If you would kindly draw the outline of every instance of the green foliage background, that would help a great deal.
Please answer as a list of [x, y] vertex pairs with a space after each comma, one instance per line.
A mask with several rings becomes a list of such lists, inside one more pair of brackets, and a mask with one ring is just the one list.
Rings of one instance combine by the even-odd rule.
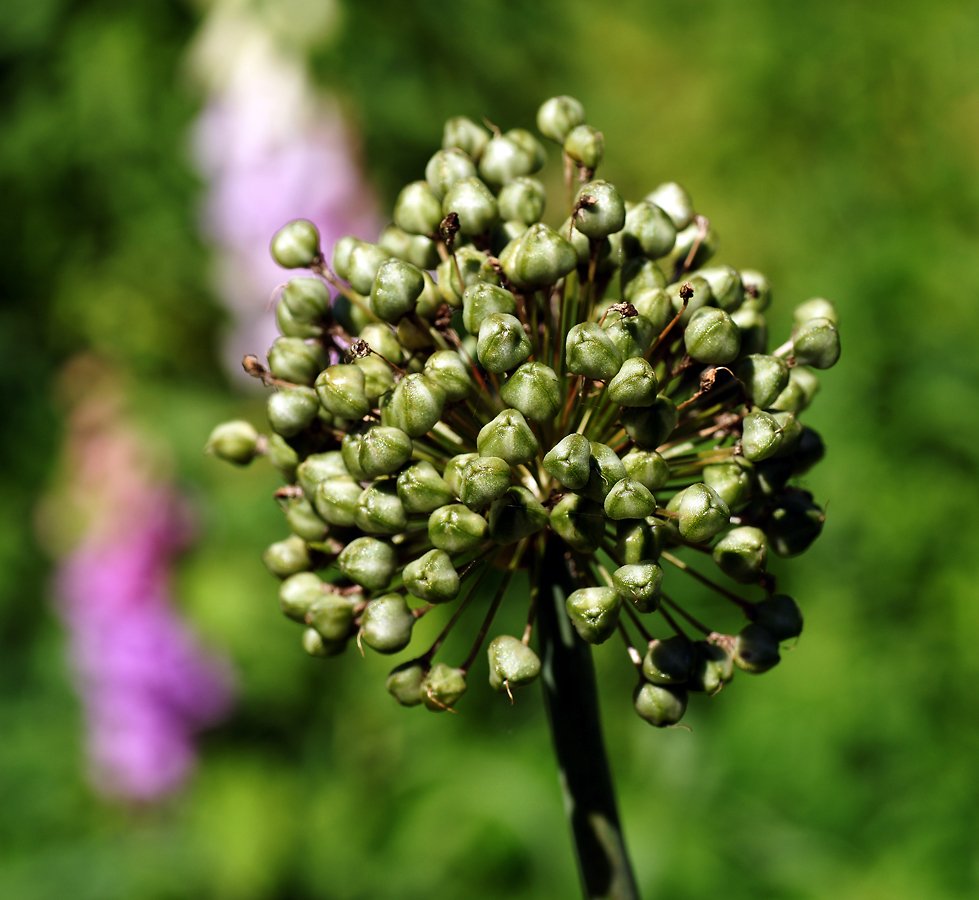
[[[313, 661], [298, 651], [296, 630], [280, 617], [258, 553], [284, 529], [267, 497], [274, 478], [260, 468], [233, 473], [199, 452], [212, 422], [242, 413], [259, 423], [261, 409], [228, 389], [214, 359], [220, 316], [206, 286], [207, 252], [194, 232], [200, 190], [185, 157], [186, 131], [197, 107], [179, 75], [197, 12], [166, 0], [9, 0], [0, 6], [0, 249], [3, 277], [0, 339], [4, 392], [0, 447], [0, 897], [112, 900], [574, 896], [574, 873], [539, 697], [531, 690], [513, 708], [480, 686], [480, 669], [457, 717], [398, 709], [383, 691], [384, 658]], [[978, 553], [979, 377], [979, 15], [974, 4], [949, 0], [879, 4], [696, 0], [410, 4], [385, 0], [348, 5], [338, 42], [317, 56], [317, 72], [342, 98], [363, 131], [369, 171], [387, 198], [422, 167], [448, 114], [487, 115], [504, 126], [530, 124], [538, 101], [557, 91], [578, 95], [608, 142], [606, 176], [634, 197], [666, 178], [682, 181], [722, 235], [721, 260], [766, 271], [777, 289], [772, 334], [787, 335], [792, 305], [818, 293], [835, 299], [843, 320], [844, 355], [808, 416], [830, 448], [809, 486], [829, 507], [825, 534], [810, 553], [779, 571], [808, 614], [799, 647], [763, 679], [741, 676], [717, 698], [692, 705], [692, 732], [651, 730], [630, 711], [631, 673], [615, 644], [598, 649], [607, 733], [635, 864], [646, 896], [914, 900], [975, 897], [979, 891]], [[150, 434], [173, 443], [182, 484], [196, 496], [206, 524], [204, 538], [182, 565], [178, 588], [189, 617], [238, 665], [242, 696], [237, 717], [203, 741], [203, 765], [187, 792], [156, 811], [107, 807], [83, 781], [80, 713], [65, 670], [62, 631], [47, 606], [49, 563], [34, 543], [31, 521], [37, 493], [47, 484], [61, 432], [51, 381], [62, 359], [82, 346], [104, 353], [131, 372], [134, 411]]]

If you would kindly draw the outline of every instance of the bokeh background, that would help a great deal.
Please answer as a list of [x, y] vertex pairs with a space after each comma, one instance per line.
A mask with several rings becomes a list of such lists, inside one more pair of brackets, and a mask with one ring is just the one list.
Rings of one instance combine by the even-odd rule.
[[[0, 5], [0, 251], [3, 292], [0, 326], [0, 896], [31, 900], [250, 900], [574, 897], [574, 869], [539, 697], [531, 690], [513, 707], [476, 685], [453, 717], [397, 708], [382, 688], [388, 660], [354, 653], [323, 663], [301, 653], [295, 628], [282, 618], [259, 553], [285, 529], [268, 494], [276, 479], [259, 464], [241, 474], [201, 454], [211, 424], [231, 416], [262, 422], [262, 402], [226, 364], [238, 341], [256, 340], [275, 274], [260, 257], [272, 228], [302, 211], [312, 179], [324, 214], [368, 237], [402, 183], [418, 177], [450, 114], [485, 115], [504, 127], [531, 126], [537, 104], [555, 92], [577, 95], [607, 140], [605, 175], [632, 197], [667, 179], [683, 182], [721, 235], [720, 261], [766, 271], [775, 286], [772, 334], [787, 336], [793, 304], [820, 294], [840, 309], [845, 352], [807, 417], [830, 448], [808, 485], [829, 510], [824, 535], [807, 555], [776, 570], [808, 614], [803, 640], [764, 678], [739, 677], [720, 697], [691, 704], [691, 731], [650, 729], [631, 712], [631, 671], [614, 645], [598, 649], [606, 728], [629, 842], [645, 897], [941, 900], [979, 896], [979, 503], [979, 54], [979, 6], [955, 0], [879, 3], [671, 0], [404, 3], [117, 0], [8, 0]], [[234, 668], [237, 700], [231, 717], [199, 738], [199, 763], [182, 788], [150, 804], [108, 795], [90, 778], [82, 707], [52, 584], [76, 522], [62, 496], [71, 474], [69, 413], [91, 378], [112, 381], [126, 425], [156, 461], [150, 469], [193, 507], [197, 535], [174, 569], [174, 606], [206, 652]], [[247, 80], [274, 47], [281, 77]], [[257, 177], [234, 195], [236, 167]], [[272, 139], [262, 129], [285, 108]]]

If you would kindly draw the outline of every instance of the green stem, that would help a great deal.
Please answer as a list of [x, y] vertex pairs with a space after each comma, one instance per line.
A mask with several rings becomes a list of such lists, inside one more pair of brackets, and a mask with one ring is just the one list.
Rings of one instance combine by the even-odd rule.
[[553, 538], [548, 540], [540, 569], [540, 603], [537, 615], [543, 669], [542, 676], [544, 695], [565, 803], [574, 843], [583, 895], [588, 900], [640, 900], [618, 818], [612, 780], [602, 736], [595, 675], [589, 646], [577, 635], [565, 611], [565, 599], [576, 587], [559, 542]]

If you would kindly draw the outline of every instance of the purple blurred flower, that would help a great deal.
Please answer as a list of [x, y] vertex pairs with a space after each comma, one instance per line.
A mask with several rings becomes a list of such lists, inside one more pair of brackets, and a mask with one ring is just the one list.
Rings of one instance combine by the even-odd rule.
[[187, 518], [175, 497], [163, 488], [133, 496], [141, 508], [124, 534], [90, 537], [62, 564], [57, 583], [61, 612], [70, 632], [71, 654], [88, 721], [88, 744], [95, 782], [104, 792], [141, 800], [153, 800], [179, 787], [194, 765], [195, 757], [193, 737], [198, 730], [221, 719], [231, 707], [231, 678], [227, 666], [203, 652], [191, 630], [172, 607], [169, 586], [172, 558], [188, 538]]

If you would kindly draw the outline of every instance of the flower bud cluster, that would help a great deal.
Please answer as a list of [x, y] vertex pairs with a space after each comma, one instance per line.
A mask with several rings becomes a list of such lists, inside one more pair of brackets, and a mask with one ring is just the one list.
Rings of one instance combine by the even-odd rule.
[[[666, 182], [633, 203], [596, 175], [605, 141], [572, 97], [555, 97], [538, 111], [539, 132], [562, 149], [568, 215], [556, 229], [544, 223], [546, 192], [536, 176], [548, 156], [541, 142], [527, 130], [491, 131], [466, 118], [452, 118], [421, 179], [406, 185], [377, 244], [343, 237], [327, 259], [310, 222], [289, 222], [272, 240], [271, 253], [280, 266], [313, 272], [291, 278], [277, 298], [281, 334], [268, 353], [268, 368], [249, 356], [244, 366], [270, 386], [267, 438], [240, 420], [215, 428], [208, 449], [238, 465], [265, 454], [287, 481], [277, 493], [291, 535], [267, 549], [265, 563], [282, 580], [279, 597], [283, 613], [306, 627], [301, 641], [308, 654], [326, 657], [342, 652], [351, 640], [387, 655], [408, 649], [416, 622], [442, 603], [456, 606], [439, 639], [391, 672], [387, 688], [401, 704], [448, 710], [467, 689], [466, 676], [489, 631], [515, 571], [529, 567], [534, 587], [547, 543], [558, 541], [579, 588], [567, 596], [567, 616], [583, 640], [599, 645], [619, 631], [641, 680], [633, 701], [638, 714], [656, 726], [675, 724], [685, 712], [688, 691], [718, 692], [737, 669], [760, 674], [778, 663], [780, 643], [800, 635], [803, 619], [793, 598], [778, 593], [767, 558], [799, 555], [820, 535], [824, 513], [794, 481], [823, 457], [822, 439], [798, 419], [819, 388], [815, 371], [835, 364], [840, 348], [835, 307], [820, 297], [798, 306], [791, 338], [770, 353], [765, 315], [773, 294], [765, 275], [713, 262], [719, 238], [681, 186]], [[488, 645], [491, 686], [508, 694], [537, 677], [541, 664], [532, 647], [535, 601], [532, 589], [523, 636], [498, 635]], [[665, 568], [692, 578], [743, 613], [746, 624], [737, 634], [722, 634], [697, 620], [666, 592]], [[435, 660], [446, 635], [470, 604], [483, 601], [484, 575], [493, 590], [471, 654], [457, 665]]]

